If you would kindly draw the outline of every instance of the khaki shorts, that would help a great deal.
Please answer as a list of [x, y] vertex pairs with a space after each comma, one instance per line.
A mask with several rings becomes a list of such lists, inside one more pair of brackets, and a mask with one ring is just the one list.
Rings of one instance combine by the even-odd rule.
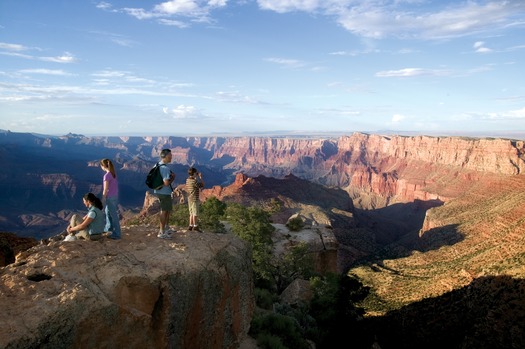
[[188, 202], [189, 214], [192, 216], [197, 216], [199, 215], [200, 203], [198, 202], [194, 202], [190, 201]]
[[160, 204], [160, 207], [161, 211], [168, 212], [172, 211], [173, 207], [172, 206], [172, 202], [171, 195], [159, 194], [157, 194]]

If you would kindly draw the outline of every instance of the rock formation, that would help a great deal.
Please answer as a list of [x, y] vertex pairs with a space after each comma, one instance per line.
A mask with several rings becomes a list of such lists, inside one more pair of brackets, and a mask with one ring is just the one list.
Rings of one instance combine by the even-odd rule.
[[7, 348], [191, 348], [238, 348], [248, 332], [254, 306], [253, 284], [251, 266], [251, 252], [248, 246], [231, 234], [193, 233], [178, 233], [170, 240], [156, 238], [157, 229], [144, 226], [123, 228], [123, 239], [118, 241], [104, 239], [100, 242], [84, 241], [55, 241], [33, 247], [18, 257], [16, 262], [0, 269], [0, 308], [2, 312], [0, 319], [0, 348]]
[[2, 267], [15, 262], [15, 257], [21, 252], [25, 251], [34, 246], [37, 245], [37, 241], [32, 238], [23, 238], [19, 237], [12, 233], [0, 233], [0, 267]]

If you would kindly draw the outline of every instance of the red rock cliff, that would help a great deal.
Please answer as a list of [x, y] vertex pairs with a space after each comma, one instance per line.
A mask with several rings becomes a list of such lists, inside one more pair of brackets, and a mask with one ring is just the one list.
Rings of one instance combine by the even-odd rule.
[[304, 179], [311, 180], [322, 184], [356, 189], [398, 201], [404, 201], [440, 199], [444, 201], [454, 196], [455, 188], [460, 189], [465, 182], [472, 182], [485, 173], [493, 174], [514, 175], [525, 173], [525, 142], [502, 139], [480, 139], [453, 137], [437, 137], [421, 136], [415, 137], [370, 135], [358, 133], [336, 139], [241, 137], [226, 138], [223, 143], [215, 148], [214, 158], [229, 156], [235, 159], [227, 166], [253, 176], [261, 174], [279, 178], [292, 173]]

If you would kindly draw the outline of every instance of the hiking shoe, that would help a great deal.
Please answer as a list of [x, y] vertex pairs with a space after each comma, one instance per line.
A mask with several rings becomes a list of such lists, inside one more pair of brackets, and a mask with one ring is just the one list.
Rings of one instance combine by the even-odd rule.
[[160, 233], [157, 235], [159, 238], [166, 239], [171, 239], [171, 237], [168, 233], [164, 232], [165, 233]]

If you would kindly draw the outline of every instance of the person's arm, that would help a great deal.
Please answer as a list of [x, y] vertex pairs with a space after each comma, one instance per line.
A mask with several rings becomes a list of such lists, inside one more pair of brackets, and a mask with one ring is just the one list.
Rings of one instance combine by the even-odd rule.
[[170, 172], [170, 175], [168, 179], [164, 179], [164, 185], [166, 186], [170, 186], [172, 182], [173, 182], [175, 178], [175, 174], [172, 172]]
[[74, 233], [85, 229], [90, 225], [93, 220], [93, 218], [91, 218], [86, 215], [81, 223], [73, 227], [69, 226], [68, 225], [67, 232], [70, 233]]
[[[172, 182], [173, 182], [175, 178], [175, 174], [164, 164], [162, 164], [160, 169], [163, 179], [163, 185], [166, 186], [170, 186]], [[165, 172], [168, 171], [168, 173]]]
[[103, 182], [103, 186], [102, 201], [105, 201], [105, 198], [106, 200], [109, 189], [109, 181], [105, 180]]
[[201, 188], [202, 188], [206, 185], [205, 184], [202, 178], [202, 174], [200, 171], [198, 174], [199, 178], [199, 182], [198, 186]]

